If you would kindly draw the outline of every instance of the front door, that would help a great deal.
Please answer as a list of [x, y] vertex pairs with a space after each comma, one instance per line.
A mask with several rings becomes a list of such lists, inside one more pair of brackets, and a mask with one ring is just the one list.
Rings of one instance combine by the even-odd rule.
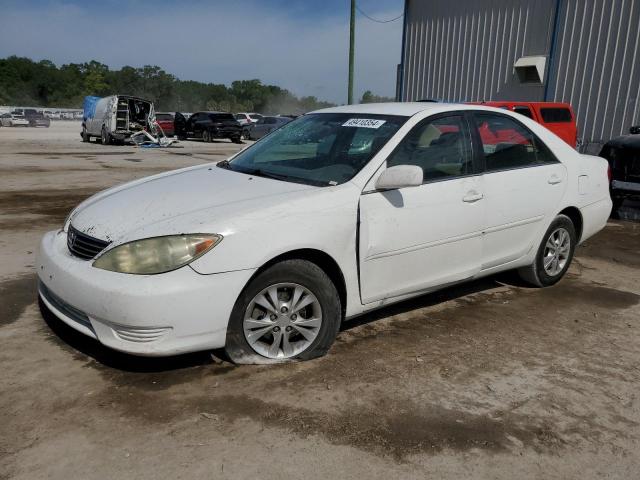
[[471, 140], [470, 127], [463, 113], [427, 118], [411, 130], [387, 159], [386, 166], [405, 165], [417, 165], [423, 169], [424, 183], [420, 186], [378, 192], [368, 185], [360, 198], [360, 223], [359, 256], [362, 300], [364, 304], [384, 299], [425, 291], [433, 287], [473, 277], [480, 269], [485, 207], [482, 176], [477, 174]]

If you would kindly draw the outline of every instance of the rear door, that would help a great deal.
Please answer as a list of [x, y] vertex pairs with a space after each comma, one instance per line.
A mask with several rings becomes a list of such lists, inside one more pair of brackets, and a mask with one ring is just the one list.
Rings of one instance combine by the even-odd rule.
[[[421, 186], [381, 191], [375, 190], [373, 183], [366, 187], [360, 200], [359, 254], [362, 302], [366, 303], [427, 290], [433, 287], [473, 277], [480, 270], [485, 207], [483, 196], [482, 176], [478, 174], [474, 159], [469, 123], [463, 114], [451, 114], [425, 119], [412, 129], [387, 159], [386, 168], [398, 165], [417, 165], [423, 169], [424, 182]], [[365, 139], [355, 143], [352, 148], [370, 148], [370, 144]]]
[[533, 247], [539, 230], [550, 222], [564, 193], [567, 183], [567, 170], [536, 135], [522, 124], [511, 117], [497, 113], [474, 112], [477, 138], [481, 146], [484, 163], [484, 187], [486, 210], [486, 221], [483, 240], [482, 265], [483, 270], [509, 263], [522, 257]]

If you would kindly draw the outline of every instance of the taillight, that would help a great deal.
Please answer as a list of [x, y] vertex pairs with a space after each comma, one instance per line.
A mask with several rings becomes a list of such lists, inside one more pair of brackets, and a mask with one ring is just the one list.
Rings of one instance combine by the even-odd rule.
[[609, 183], [610, 182], [612, 181], [612, 171], [611, 166], [612, 165], [608, 164], [608, 168], [607, 173]]

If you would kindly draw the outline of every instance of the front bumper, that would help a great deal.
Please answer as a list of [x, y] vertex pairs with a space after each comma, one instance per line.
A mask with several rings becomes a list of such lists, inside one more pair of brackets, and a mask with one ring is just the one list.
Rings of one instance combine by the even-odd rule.
[[92, 262], [73, 257], [67, 249], [65, 231], [48, 232], [42, 240], [37, 261], [40, 297], [53, 314], [73, 328], [116, 350], [138, 355], [162, 356], [223, 347], [225, 343], [227, 324], [235, 301], [255, 270], [245, 270], [208, 275], [200, 275], [188, 266], [168, 273], [156, 275], [134, 275], [111, 272], [92, 267]]

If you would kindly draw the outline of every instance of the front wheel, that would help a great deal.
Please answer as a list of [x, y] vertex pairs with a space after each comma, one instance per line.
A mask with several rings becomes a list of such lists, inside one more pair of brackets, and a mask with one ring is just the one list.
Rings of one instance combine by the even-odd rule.
[[202, 141], [208, 143], [212, 141], [210, 132], [208, 130], [204, 130], [202, 134]]
[[547, 230], [539, 247], [533, 264], [518, 270], [520, 275], [525, 281], [535, 286], [542, 287], [554, 285], [564, 276], [571, 263], [577, 242], [577, 237], [574, 225], [570, 218], [564, 215], [558, 215]]
[[286, 260], [270, 267], [259, 274], [247, 285], [237, 300], [232, 311], [226, 337], [226, 353], [233, 362], [241, 364], [248, 363], [271, 363], [293, 359], [306, 360], [324, 355], [333, 343], [342, 319], [342, 310], [340, 298], [334, 284], [323, 270], [313, 263], [303, 260]]
[[88, 143], [90, 140], [90, 138], [87, 132], [86, 127], [83, 127], [82, 134], [81, 133], [83, 143]]

